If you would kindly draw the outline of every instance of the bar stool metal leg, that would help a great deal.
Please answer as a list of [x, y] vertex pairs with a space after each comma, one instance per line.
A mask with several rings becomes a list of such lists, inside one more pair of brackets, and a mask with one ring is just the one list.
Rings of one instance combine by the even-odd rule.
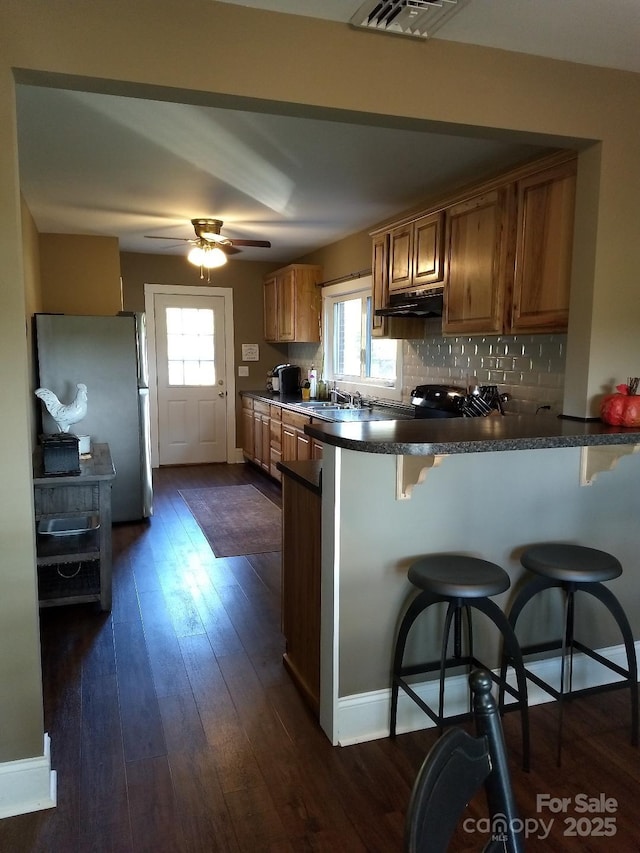
[[454, 657], [460, 658], [461, 654], [460, 641], [460, 610], [458, 604], [455, 599], [449, 602], [447, 609], [443, 628], [441, 649], [440, 666], [439, 689], [438, 716], [440, 721], [439, 730], [440, 736], [443, 731], [442, 721], [444, 717], [444, 698], [447, 652], [448, 644], [452, 621], [454, 622]]
[[638, 728], [639, 724], [637, 659], [633, 634], [627, 616], [619, 601], [609, 588], [600, 583], [590, 584], [578, 583], [575, 588], [596, 597], [610, 612], [618, 626], [622, 635], [627, 658], [627, 671], [622, 668], [603, 658], [577, 641], [573, 641], [576, 648], [616, 672], [628, 681], [630, 689], [631, 715], [631, 744], [638, 747]]
[[570, 673], [569, 682], [569, 692], [572, 687], [573, 657], [573, 600], [574, 592], [571, 584], [563, 587], [564, 595], [564, 614], [562, 635], [560, 679], [558, 702], [558, 730], [556, 752], [556, 766], [561, 767], [561, 758], [563, 723], [564, 717], [565, 677], [567, 650], [569, 650], [570, 659], [569, 668]]
[[[408, 634], [417, 617], [429, 606], [439, 600], [428, 592], [421, 592], [410, 604], [401, 622], [397, 637], [392, 670], [394, 674], [401, 671]], [[392, 683], [390, 725], [390, 736], [395, 737], [396, 733], [399, 684], [395, 676]]]
[[[394, 738], [397, 728], [399, 689], [403, 690], [442, 732], [443, 726], [470, 719], [470, 711], [461, 710], [445, 715], [445, 692], [447, 675], [451, 670], [465, 666], [468, 675], [473, 668], [488, 670], [487, 666], [475, 657], [472, 610], [480, 610], [500, 632], [505, 652], [506, 667], [512, 666], [516, 672], [517, 687], [505, 681], [504, 690], [516, 699], [509, 707], [521, 711], [524, 768], [529, 770], [529, 735], [527, 686], [522, 657], [516, 637], [505, 615], [492, 598], [508, 589], [510, 582], [508, 575], [501, 567], [479, 558], [456, 554], [424, 556], [413, 563], [408, 570], [408, 580], [422, 592], [413, 599], [400, 623], [395, 646], [391, 685], [390, 734]], [[403, 664], [410, 629], [418, 617], [436, 603], [447, 605], [440, 641], [439, 657], [419, 663]], [[434, 679], [420, 680], [419, 685], [414, 683], [415, 676], [434, 674]], [[500, 674], [489, 672], [495, 684], [501, 685]], [[438, 699], [429, 704], [426, 700], [430, 698], [438, 688]]]
[[[544, 590], [557, 587], [562, 588], [565, 598], [561, 640], [521, 647], [522, 654], [559, 649], [561, 653], [560, 670], [560, 687], [558, 691], [526, 668], [526, 677], [558, 701], [559, 724], [558, 729], [557, 766], [561, 766], [561, 754], [564, 702], [576, 696], [621, 687], [620, 682], [574, 690], [573, 685], [574, 652], [579, 651], [619, 675], [629, 688], [631, 709], [631, 745], [638, 746], [639, 713], [636, 652], [632, 631], [624, 610], [615, 595], [601, 582], [585, 582], [565, 581], [540, 575], [532, 578], [517, 595], [509, 613], [508, 620], [514, 632], [521, 612], [531, 599]], [[607, 659], [575, 638], [574, 633], [575, 607], [575, 595], [578, 591], [587, 593], [605, 605], [610, 612], [622, 635], [627, 659], [626, 669]], [[499, 708], [504, 711], [504, 689], [501, 683], [499, 697]], [[504, 683], [506, 664], [503, 656], [500, 679]]]
[[[503, 697], [505, 690], [517, 699], [510, 710], [520, 710], [521, 718], [523, 758], [523, 769], [528, 772], [530, 768], [530, 733], [528, 711], [528, 703], [527, 682], [522, 653], [514, 631], [502, 610], [490, 599], [474, 600], [474, 607], [484, 613], [498, 628], [503, 638], [503, 664], [499, 678], [492, 677], [499, 687], [499, 695]], [[507, 686], [506, 675], [510, 661], [516, 675], [517, 691]], [[505, 712], [503, 703], [499, 706], [501, 713]]]

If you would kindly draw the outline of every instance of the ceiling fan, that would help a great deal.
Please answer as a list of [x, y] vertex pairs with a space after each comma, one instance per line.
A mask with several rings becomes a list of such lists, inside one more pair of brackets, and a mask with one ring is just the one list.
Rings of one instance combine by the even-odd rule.
[[191, 219], [195, 234], [195, 238], [163, 237], [144, 235], [150, 239], [158, 239], [189, 243], [193, 245], [188, 255], [188, 260], [195, 265], [200, 267], [200, 278], [204, 279], [204, 270], [207, 269], [207, 281], [210, 281], [210, 269], [227, 264], [228, 255], [240, 253], [238, 246], [266, 248], [271, 248], [270, 241], [230, 238], [220, 232], [224, 221], [217, 219]]

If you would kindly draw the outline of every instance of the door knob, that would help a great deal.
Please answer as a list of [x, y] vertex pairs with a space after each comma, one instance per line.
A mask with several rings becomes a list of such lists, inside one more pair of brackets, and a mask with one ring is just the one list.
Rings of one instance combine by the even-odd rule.
[[220, 391], [218, 394], [219, 397], [224, 398], [226, 395], [226, 391]]

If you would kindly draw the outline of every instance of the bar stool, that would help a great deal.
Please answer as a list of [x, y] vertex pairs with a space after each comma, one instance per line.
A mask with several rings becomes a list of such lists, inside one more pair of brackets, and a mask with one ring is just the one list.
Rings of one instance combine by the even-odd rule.
[[[527, 696], [527, 685], [522, 656], [515, 634], [504, 613], [490, 597], [506, 591], [510, 585], [509, 575], [496, 564], [474, 557], [444, 554], [422, 557], [413, 563], [408, 570], [408, 580], [421, 591], [409, 606], [401, 622], [396, 642], [393, 662], [390, 725], [390, 735], [395, 738], [396, 730], [398, 697], [400, 688], [418, 705], [441, 730], [444, 725], [471, 718], [471, 705], [468, 713], [444, 716], [445, 674], [453, 667], [466, 666], [468, 673], [474, 668], [488, 670], [495, 683], [515, 698], [508, 709], [521, 711], [523, 754], [523, 768], [529, 770], [529, 730]], [[417, 618], [434, 604], [447, 603], [439, 660], [404, 666], [403, 661], [408, 635]], [[506, 664], [498, 676], [474, 656], [471, 609], [484, 613], [498, 629], [503, 639], [503, 659]], [[437, 713], [418, 695], [406, 677], [439, 672], [439, 700]], [[462, 611], [466, 615], [467, 635], [467, 654], [462, 654]], [[506, 673], [508, 665], [514, 666], [517, 682], [517, 690], [507, 682]], [[453, 625], [453, 655], [448, 657], [447, 652]]]
[[[619, 577], [623, 571], [620, 562], [611, 554], [584, 546], [561, 543], [543, 543], [527, 548], [521, 556], [521, 564], [534, 574], [516, 597], [509, 612], [509, 621], [514, 631], [520, 614], [527, 603], [543, 590], [558, 587], [563, 590], [565, 604], [561, 638], [521, 647], [523, 658], [535, 653], [561, 649], [560, 690], [556, 689], [525, 666], [525, 676], [559, 702], [559, 716], [557, 754], [557, 765], [561, 762], [563, 699], [629, 686], [631, 702], [631, 744], [638, 745], [638, 704], [636, 652], [632, 632], [624, 611], [618, 600], [602, 582]], [[607, 607], [621, 632], [627, 656], [627, 669], [618, 666], [575, 638], [574, 634], [575, 594], [579, 591], [591, 595]], [[572, 689], [574, 649], [581, 652], [622, 677], [622, 681], [576, 690]], [[500, 701], [501, 708], [503, 696], [501, 692]], [[566, 673], [568, 656], [568, 679]]]

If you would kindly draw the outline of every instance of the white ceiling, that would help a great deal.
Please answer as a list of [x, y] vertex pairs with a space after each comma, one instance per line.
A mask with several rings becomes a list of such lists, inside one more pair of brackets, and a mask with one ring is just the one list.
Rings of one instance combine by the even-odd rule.
[[[586, 64], [640, 72], [640, 2], [636, 0], [472, 0], [439, 29], [434, 37]], [[219, 0], [231, 4], [348, 23], [364, 0]]]
[[[190, 218], [212, 217], [224, 220], [223, 232], [230, 237], [271, 240], [272, 249], [244, 249], [237, 259], [285, 262], [390, 217], [418, 203], [432, 191], [504, 163], [515, 162], [536, 153], [535, 147], [488, 140], [437, 135], [416, 129], [405, 130], [149, 101], [20, 85], [17, 90], [21, 189], [40, 232], [117, 235], [121, 250], [175, 254], [184, 253], [184, 243], [146, 239], [144, 235], [193, 237]], [[473, 0], [436, 33], [440, 37], [640, 72], [640, 1], [608, 0], [604, 17], [602, 0]], [[362, 0], [241, 0], [243, 5], [347, 22]]]

